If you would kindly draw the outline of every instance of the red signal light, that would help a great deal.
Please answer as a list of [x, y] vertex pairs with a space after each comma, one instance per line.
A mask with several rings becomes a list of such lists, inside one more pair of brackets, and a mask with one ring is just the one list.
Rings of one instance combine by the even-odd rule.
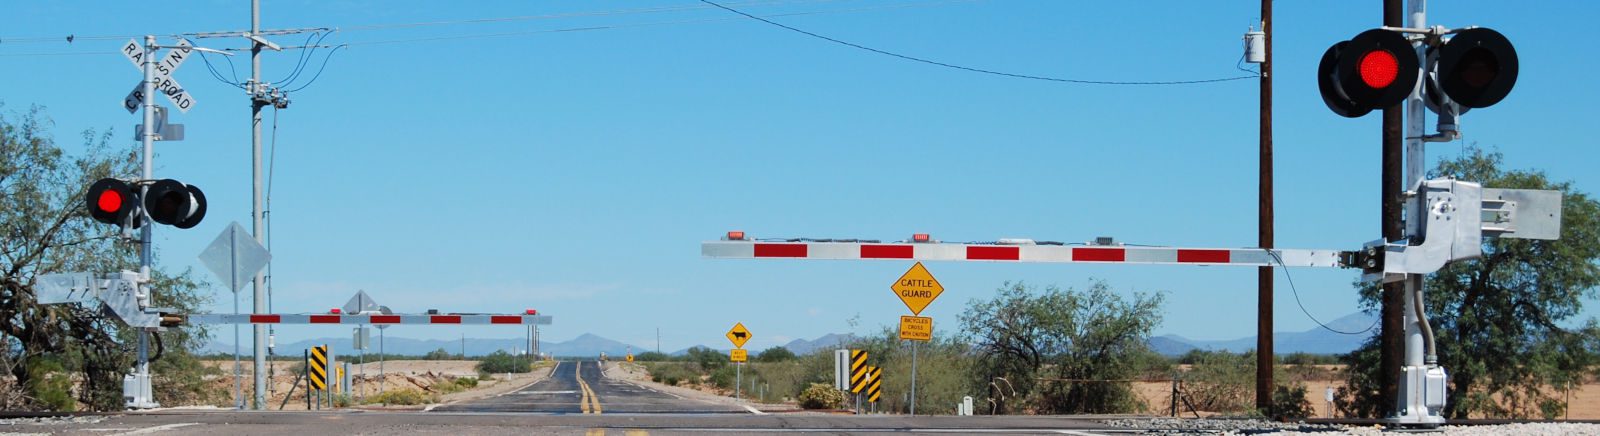
[[745, 232], [741, 231], [730, 231], [726, 233], [727, 240], [744, 240], [745, 236]]
[[341, 309], [339, 308], [333, 308], [328, 312], [331, 314], [341, 314]]
[[1372, 50], [1363, 55], [1359, 62], [1359, 74], [1363, 82], [1369, 87], [1376, 89], [1381, 89], [1393, 84], [1398, 75], [1398, 61], [1394, 55], [1384, 50]]
[[101, 192], [97, 201], [97, 206], [101, 212], [108, 213], [115, 213], [122, 208], [124, 198], [120, 193], [114, 190], [106, 190]]
[[1337, 114], [1346, 117], [1360, 117], [1376, 109], [1393, 107], [1405, 99], [1415, 87], [1421, 75], [1420, 60], [1411, 41], [1398, 32], [1380, 29], [1373, 29], [1361, 33], [1350, 40], [1334, 44], [1323, 56], [1318, 68], [1318, 80], [1319, 90], [1327, 106]]
[[136, 217], [130, 223], [129, 219], [131, 215], [137, 215], [139, 199], [137, 194], [126, 182], [113, 178], [105, 178], [97, 181], [91, 185], [85, 196], [85, 206], [92, 218], [103, 223], [121, 225], [130, 225], [135, 228], [139, 227], [141, 220]]
[[926, 233], [915, 233], [912, 238], [914, 242], [923, 243], [930, 241], [930, 235]]
[[533, 309], [527, 309], [526, 311], [526, 315], [536, 315], [538, 314], [537, 310]]

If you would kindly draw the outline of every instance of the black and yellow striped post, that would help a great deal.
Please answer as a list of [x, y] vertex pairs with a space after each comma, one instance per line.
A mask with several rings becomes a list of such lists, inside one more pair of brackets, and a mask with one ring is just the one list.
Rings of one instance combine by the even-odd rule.
[[867, 401], [874, 404], [875, 410], [875, 403], [879, 400], [881, 392], [882, 372], [881, 368], [877, 367], [870, 367], [868, 373], [869, 385], [867, 389]]
[[310, 357], [310, 362], [307, 373], [309, 382], [308, 389], [317, 393], [318, 397], [317, 405], [320, 408], [322, 402], [321, 398], [327, 392], [328, 378], [327, 370], [328, 366], [327, 349], [327, 345], [315, 346], [311, 348]]
[[851, 356], [850, 375], [850, 392], [854, 394], [862, 393], [866, 387], [867, 369], [869, 368], [866, 364], [868, 353], [864, 350], [853, 349], [849, 351]]

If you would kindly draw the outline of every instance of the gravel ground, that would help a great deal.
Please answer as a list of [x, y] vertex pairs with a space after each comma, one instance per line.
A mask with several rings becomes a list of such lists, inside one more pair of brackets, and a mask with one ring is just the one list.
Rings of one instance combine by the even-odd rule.
[[1358, 427], [1279, 422], [1249, 419], [1185, 419], [1156, 418], [1152, 419], [1123, 419], [1107, 420], [1102, 423], [1118, 427], [1145, 429], [1151, 434], [1192, 434], [1251, 435], [1255, 434], [1324, 436], [1340, 434], [1347, 435], [1379, 436], [1389, 434], [1411, 434], [1461, 436], [1537, 435], [1541, 436], [1600, 435], [1600, 425], [1569, 423], [1536, 423], [1483, 426], [1446, 426], [1433, 430], [1416, 430], [1400, 432], [1387, 431], [1382, 427]]
[[43, 418], [22, 418], [0, 419], [0, 427], [24, 425], [49, 425], [72, 424], [92, 424], [100, 422], [106, 419], [106, 416], [93, 415], [91, 416], [61, 417]]

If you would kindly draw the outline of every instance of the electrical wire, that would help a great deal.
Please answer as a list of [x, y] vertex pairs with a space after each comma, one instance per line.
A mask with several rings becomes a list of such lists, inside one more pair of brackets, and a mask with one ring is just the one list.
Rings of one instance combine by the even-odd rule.
[[[236, 77], [231, 81], [221, 75], [215, 68], [203, 51], [195, 51], [200, 54], [200, 56], [212, 76], [219, 81], [241, 89], [246, 89], [247, 87], [243, 84], [237, 81], [236, 73], [232, 68], [231, 60], [229, 61], [230, 69], [230, 73]], [[226, 58], [229, 56], [223, 56]]]
[[339, 49], [347, 47], [347, 44], [342, 44], [335, 47], [326, 54], [324, 60], [315, 75], [305, 84], [294, 89], [285, 91], [287, 93], [296, 92], [312, 85], [320, 76], [325, 70], [328, 62], [331, 58]]
[[[508, 37], [552, 33], [558, 33], [635, 28], [736, 21], [744, 19], [739, 17], [728, 18], [707, 18], [664, 21], [611, 25], [605, 25], [492, 33], [410, 38], [398, 39], [348, 42], [345, 46], [361, 46], [471, 39]], [[768, 17], [785, 17], [858, 12], [878, 10], [901, 9], [938, 6], [953, 3], [966, 3], [984, 0], [946, 0], [928, 2], [829, 10], [782, 13], [766, 15]]]
[[1307, 317], [1324, 329], [1334, 333], [1346, 335], [1358, 335], [1370, 331], [1377, 326], [1380, 320], [1376, 320], [1366, 328], [1358, 331], [1348, 332], [1331, 328], [1311, 314], [1304, 306], [1302, 302], [1286, 265], [1278, 253], [1270, 249], [1264, 249], [1278, 264], [1280, 268], [1283, 272], [1290, 286], [1296, 301], [1297, 305]]
[[1249, 79], [1259, 77], [1254, 75], [1205, 79], [1168, 81], [1111, 81], [1072, 79], [1012, 73], [958, 65], [886, 51], [857, 44], [822, 35], [786, 25], [760, 17], [708, 0], [699, 1], [748, 18], [812, 37], [875, 53], [926, 64], [966, 71], [1015, 78], [1081, 84], [1104, 85], [1183, 85], [1222, 82]]
[[[301, 73], [308, 59], [315, 50], [315, 46], [311, 42], [313, 38], [318, 38], [319, 35], [325, 38], [327, 34], [331, 34], [331, 32], [326, 33], [320, 32], [312, 32], [307, 37], [303, 45], [314, 47], [307, 50], [302, 50], [298, 57], [296, 65], [288, 76], [274, 83], [279, 84], [286, 84]], [[318, 39], [316, 45], [320, 45], [321, 39]]]
[[[338, 30], [342, 32], [438, 26], [466, 24], [477, 24], [570, 18], [675, 12], [704, 9], [710, 9], [710, 6], [700, 5], [679, 5], [672, 6], [596, 11], [486, 18], [407, 23], [376, 24], [340, 27]], [[798, 0], [776, 1], [755, 1], [733, 2], [738, 6], [770, 6], [801, 3], [835, 2], [840, 0]]]

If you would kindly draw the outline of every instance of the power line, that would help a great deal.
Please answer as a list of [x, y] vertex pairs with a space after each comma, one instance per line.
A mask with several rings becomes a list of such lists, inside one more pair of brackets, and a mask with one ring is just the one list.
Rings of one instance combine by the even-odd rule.
[[[575, 32], [663, 26], [735, 21], [743, 18], [706, 18], [611, 25], [604, 25], [551, 29], [542, 29], [508, 32], [427, 37], [352, 42], [344, 44], [351, 46], [382, 45], [387, 44], [507, 37], [522, 36], [538, 34]], [[878, 10], [901, 9], [938, 6], [945, 4], [975, 2], [984, 0], [945, 0], [927, 2], [828, 10], [794, 12], [765, 15], [769, 17], [784, 17], [857, 12]]]
[[[532, 15], [423, 22], [377, 24], [339, 27], [338, 31], [359, 31], [469, 24], [479, 24], [569, 18], [676, 12], [712, 8], [704, 5], [679, 5], [658, 7], [595, 11]], [[733, 2], [739, 6], [775, 6], [780, 5], [831, 2], [836, 2], [841, 0], [766, 0], [756, 1]]]
[[1072, 79], [1012, 73], [958, 65], [886, 51], [857, 44], [822, 35], [786, 25], [734, 9], [709, 0], [699, 1], [745, 17], [805, 35], [862, 50], [916, 62], [972, 72], [1025, 79], [1082, 84], [1109, 85], [1180, 85], [1222, 82], [1258, 78], [1258, 75], [1226, 77], [1206, 79], [1170, 81], [1111, 81]]

